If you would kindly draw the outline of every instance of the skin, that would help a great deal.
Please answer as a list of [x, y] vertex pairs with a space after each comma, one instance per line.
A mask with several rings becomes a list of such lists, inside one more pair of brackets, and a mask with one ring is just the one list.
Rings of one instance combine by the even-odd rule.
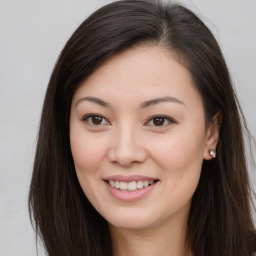
[[[73, 96], [70, 119], [70, 136], [71, 148], [78, 179], [85, 194], [97, 211], [108, 221], [113, 242], [113, 247], [116, 255], [120, 256], [131, 255], [174, 255], [189, 255], [185, 248], [185, 237], [191, 200], [199, 180], [203, 160], [210, 160], [209, 149], [215, 149], [218, 140], [219, 128], [217, 117], [209, 126], [205, 125], [204, 111], [201, 96], [195, 88], [189, 71], [177, 61], [170, 52], [158, 46], [137, 46], [122, 52], [111, 58], [101, 66], [87, 79], [82, 83]], [[108, 191], [103, 179], [112, 175], [140, 175], [157, 178], [159, 180], [153, 189], [143, 198], [132, 202], [124, 202], [113, 197]], [[149, 104], [142, 104], [153, 99], [171, 97], [169, 101], [160, 101]], [[160, 119], [160, 126], [154, 115], [166, 116], [170, 119]], [[108, 106], [102, 106], [102, 102], [89, 99], [84, 97], [93, 97], [105, 102]], [[102, 117], [97, 119], [86, 116], [92, 113]]]

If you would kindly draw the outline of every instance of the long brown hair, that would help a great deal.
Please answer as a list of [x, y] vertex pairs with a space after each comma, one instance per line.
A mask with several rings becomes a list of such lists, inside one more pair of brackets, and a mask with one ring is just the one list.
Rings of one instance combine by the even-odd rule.
[[232, 86], [228, 70], [219, 46], [211, 32], [197, 16], [184, 7], [178, 4], [147, 0], [124, 0], [108, 4], [95, 12], [81, 24], [68, 41], [60, 55], [51, 76], [45, 98], [42, 113], [29, 197], [30, 216], [37, 233], [41, 238], [47, 252], [51, 256], [77, 256], [81, 255], [96, 256], [112, 256], [111, 239], [106, 221], [97, 213], [84, 194], [78, 182], [71, 153], [69, 137], [69, 121], [72, 96], [81, 83], [96, 69], [105, 61], [115, 54], [137, 44], [152, 44], [161, 46], [176, 54], [190, 72], [197, 89], [202, 96], [207, 124], [219, 110], [222, 114], [222, 122], [220, 132], [220, 138], [217, 148], [217, 157], [211, 161], [204, 161], [199, 184], [193, 197], [188, 223], [187, 242], [196, 256], [249, 256], [255, 249], [255, 233], [250, 206], [251, 198], [251, 191], [248, 178], [243, 137], [243, 117]]

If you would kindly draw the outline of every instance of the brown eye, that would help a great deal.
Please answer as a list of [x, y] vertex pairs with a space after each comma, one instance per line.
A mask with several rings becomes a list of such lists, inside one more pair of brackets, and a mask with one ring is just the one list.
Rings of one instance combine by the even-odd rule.
[[84, 121], [88, 123], [93, 126], [97, 126], [109, 124], [107, 120], [103, 117], [99, 115], [91, 114], [88, 115], [82, 119]]
[[155, 116], [150, 119], [146, 124], [148, 126], [158, 127], [162, 127], [175, 123], [175, 121], [169, 117], [168, 116], [164, 116], [158, 115], [160, 116]]
[[102, 122], [103, 118], [99, 116], [94, 116], [90, 118], [92, 119], [91, 120], [92, 124], [96, 125], [100, 125]]
[[160, 126], [164, 125], [165, 121], [165, 119], [161, 117], [157, 117], [153, 119], [153, 124], [156, 126]]

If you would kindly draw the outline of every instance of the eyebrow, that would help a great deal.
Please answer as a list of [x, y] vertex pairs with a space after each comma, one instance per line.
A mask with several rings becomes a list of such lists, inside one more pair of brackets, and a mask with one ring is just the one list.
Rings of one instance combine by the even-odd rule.
[[178, 99], [174, 97], [168, 96], [164, 97], [162, 97], [150, 100], [145, 102], [141, 104], [141, 108], [145, 108], [150, 106], [153, 105], [154, 105], [165, 102], [177, 103], [180, 104], [185, 105], [185, 103]]
[[[168, 96], [164, 97], [162, 97], [150, 100], [142, 103], [140, 107], [141, 108], [145, 108], [154, 105], [159, 104], [165, 102], [177, 103], [179, 104], [186, 105], [182, 101], [174, 97]], [[80, 99], [76, 102], [75, 107], [80, 103], [84, 101], [87, 101], [95, 103], [107, 108], [111, 107], [112, 106], [108, 103], [98, 98], [94, 97], [87, 96]]]
[[87, 101], [95, 103], [100, 105], [104, 107], [110, 107], [110, 104], [98, 98], [94, 97], [93, 97], [87, 96], [89, 97], [84, 97], [80, 99], [76, 102], [75, 107], [80, 103], [83, 101]]

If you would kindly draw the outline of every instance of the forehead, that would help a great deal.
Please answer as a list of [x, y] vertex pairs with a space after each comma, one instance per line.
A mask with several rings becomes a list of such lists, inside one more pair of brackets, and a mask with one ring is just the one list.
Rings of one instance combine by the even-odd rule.
[[132, 97], [134, 99], [143, 100], [147, 100], [153, 97], [164, 97], [169, 96], [182, 98], [179, 100], [183, 101], [187, 98], [191, 98], [195, 100], [201, 100], [199, 94], [195, 88], [190, 72], [181, 64], [174, 57], [170, 52], [165, 49], [158, 46], [137, 46], [117, 54], [109, 59], [84, 81], [75, 93], [74, 98], [75, 99], [82, 96], [96, 96], [105, 98], [109, 96], [120, 98], [127, 98]]

